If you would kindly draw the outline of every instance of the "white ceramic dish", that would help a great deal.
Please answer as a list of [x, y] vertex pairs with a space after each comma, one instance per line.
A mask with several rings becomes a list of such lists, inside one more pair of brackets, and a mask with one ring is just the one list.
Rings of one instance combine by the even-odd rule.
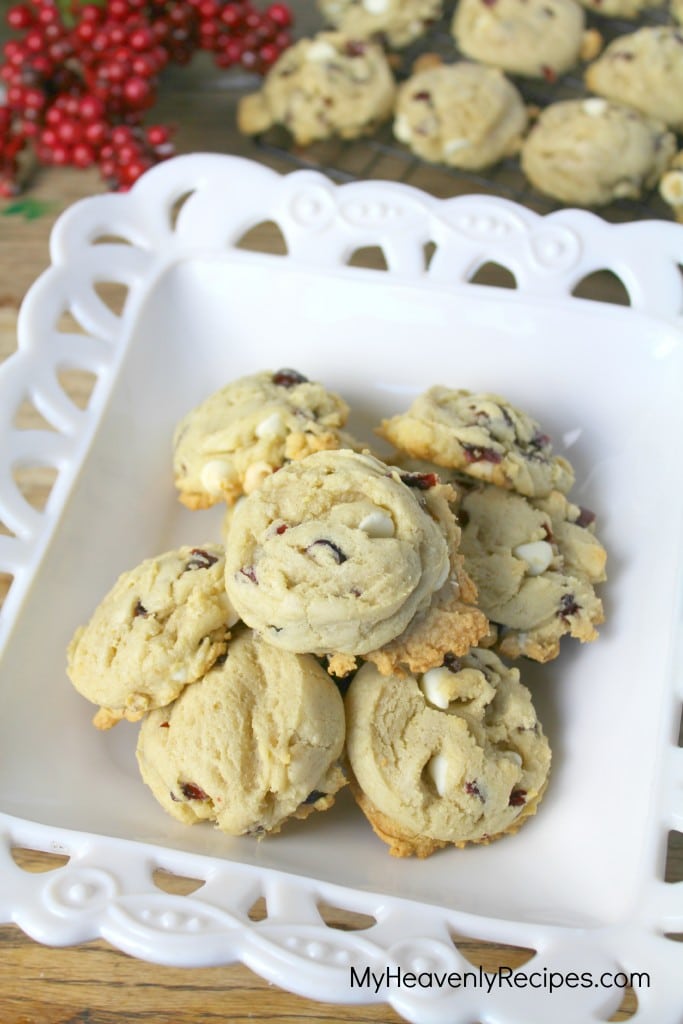
[[[681, 711], [680, 601], [683, 487], [676, 446], [683, 424], [682, 227], [654, 222], [612, 226], [585, 212], [565, 211], [542, 218], [503, 200], [473, 196], [439, 201], [407, 187], [378, 182], [334, 186], [313, 172], [278, 174], [238, 158], [199, 155], [175, 159], [149, 173], [130, 193], [79, 202], [60, 219], [52, 237], [52, 265], [27, 295], [19, 320], [19, 350], [0, 370], [0, 518], [15, 536], [0, 537], [0, 569], [15, 576], [0, 621], [0, 921], [13, 921], [41, 943], [76, 943], [98, 936], [141, 958], [188, 967], [241, 960], [268, 979], [310, 997], [341, 1002], [388, 1001], [411, 1022], [584, 1022], [608, 1019], [622, 1001], [623, 989], [599, 984], [602, 972], [649, 972], [650, 984], [636, 982], [639, 1023], [680, 1024], [683, 945], [665, 936], [683, 931], [683, 885], [663, 881], [668, 832], [683, 829], [683, 751], [676, 744]], [[346, 798], [330, 812], [261, 843], [174, 823], [138, 779], [133, 753], [136, 729], [126, 723], [102, 735], [90, 726], [93, 709], [72, 690], [64, 672], [65, 644], [120, 571], [179, 542], [199, 543], [218, 533], [219, 513], [189, 513], [175, 500], [170, 473], [170, 434], [178, 417], [222, 382], [252, 370], [289, 364], [343, 392], [356, 411], [357, 434], [434, 382], [501, 391], [535, 414], [577, 468], [576, 500], [595, 509], [610, 556], [610, 579], [603, 591], [608, 617], [598, 644], [567, 647], [556, 664], [524, 670], [555, 750], [554, 773], [540, 814], [516, 836], [483, 848], [444, 852], [425, 862], [392, 860]], [[537, 951], [514, 982], [460, 988], [437, 980], [444, 973], [472, 970], [456, 946], [458, 936], [515, 944]], [[610, 268], [624, 280], [631, 309], [571, 298], [575, 282], [599, 268]], [[20, 498], [12, 469], [37, 462], [60, 472], [44, 513], [35, 512]], [[277, 221], [287, 241], [288, 256], [263, 256], [234, 248], [246, 229], [263, 220]], [[65, 365], [93, 370], [99, 378], [87, 411], [77, 410], [59, 387], [57, 372]], [[17, 845], [69, 854], [68, 865], [39, 876], [20, 871], [9, 852]], [[326, 926], [317, 907], [322, 901], [375, 918], [369, 929], [346, 932]], [[515, 292], [467, 283], [488, 259], [506, 265], [517, 277]], [[151, 879], [157, 866], [204, 881], [192, 896], [168, 896]], [[351, 252], [372, 244], [384, 249], [388, 272], [346, 267]], [[13, 416], [27, 397], [55, 429], [18, 431]], [[107, 308], [96, 290], [101, 281], [123, 282], [130, 290], [120, 317]], [[590, 972], [595, 982], [550, 989], [550, 972]], [[268, 917], [254, 924], [247, 912], [257, 897], [266, 896]], [[82, 334], [57, 330], [65, 309], [82, 326]], [[397, 984], [398, 969], [423, 973], [422, 985]], [[352, 965], [358, 978], [370, 966], [382, 983], [353, 985]], [[171, 210], [188, 194], [176, 220]], [[436, 247], [426, 270], [426, 245]]]

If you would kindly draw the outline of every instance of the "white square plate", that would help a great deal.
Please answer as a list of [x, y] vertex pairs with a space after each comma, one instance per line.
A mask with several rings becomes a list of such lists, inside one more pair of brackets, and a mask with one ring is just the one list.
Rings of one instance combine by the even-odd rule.
[[[405, 987], [388, 975], [375, 991], [351, 986], [349, 968], [461, 971], [468, 967], [451, 938], [456, 934], [524, 945], [538, 951], [523, 971], [651, 971], [651, 984], [638, 987], [639, 1021], [679, 1024], [682, 947], [665, 935], [683, 931], [683, 893], [662, 880], [668, 830], [683, 830], [683, 753], [676, 743], [681, 710], [680, 633], [683, 485], [676, 447], [683, 428], [682, 228], [662, 222], [612, 226], [587, 213], [568, 211], [541, 218], [511, 203], [484, 196], [437, 200], [404, 186], [375, 182], [336, 186], [308, 171], [282, 177], [242, 159], [202, 155], [175, 159], [147, 174], [131, 193], [83, 200], [64, 215], [52, 235], [52, 265], [26, 298], [19, 323], [19, 350], [0, 371], [0, 518], [15, 536], [0, 538], [0, 569], [15, 577], [0, 620], [0, 920], [14, 920], [41, 942], [76, 942], [99, 935], [139, 957], [189, 966], [241, 959], [262, 975], [306, 995], [339, 1001], [387, 1000], [410, 1021], [452, 1021], [480, 1015], [503, 1021], [606, 1020], [623, 992], [592, 984], [560, 991]], [[434, 383], [500, 392], [536, 417], [577, 469], [574, 500], [593, 509], [609, 556], [609, 580], [602, 591], [608, 617], [598, 643], [582, 647], [569, 640], [555, 664], [521, 666], [554, 749], [554, 773], [540, 813], [515, 837], [486, 847], [441, 852], [427, 862], [392, 860], [346, 795], [331, 810], [263, 842], [227, 837], [208, 826], [185, 827], [166, 816], [139, 778], [134, 755], [136, 728], [125, 723], [102, 735], [90, 726], [93, 710], [71, 688], [64, 671], [66, 643], [123, 569], [180, 543], [200, 544], [219, 535], [220, 511], [189, 513], [176, 500], [170, 470], [170, 440], [176, 420], [220, 384], [258, 369], [293, 366], [344, 395], [354, 409], [351, 430], [369, 439], [378, 418], [404, 409], [415, 394]], [[33, 463], [53, 465], [60, 474], [44, 514], [28, 508], [13, 482], [14, 468]], [[578, 280], [602, 267], [617, 272], [630, 294], [631, 309], [571, 298]], [[70, 863], [46, 877], [22, 874], [8, 853], [14, 844], [67, 852]], [[266, 219], [278, 222], [287, 242], [288, 256], [261, 256], [234, 247], [245, 231]], [[72, 406], [56, 379], [63, 365], [90, 369], [99, 378], [87, 411]], [[326, 927], [316, 907], [320, 899], [373, 916], [376, 925], [345, 934]], [[150, 875], [159, 866], [205, 881], [191, 898], [157, 891]], [[517, 290], [492, 289], [467, 282], [490, 259], [512, 270]], [[28, 433], [13, 426], [14, 413], [28, 397], [55, 429]], [[372, 244], [384, 250], [387, 273], [347, 267], [352, 251]], [[97, 294], [102, 281], [123, 283], [130, 289], [122, 314], [115, 315]], [[258, 895], [266, 895], [269, 917], [255, 925], [246, 913]], [[64, 334], [57, 325], [67, 309], [84, 332]]]

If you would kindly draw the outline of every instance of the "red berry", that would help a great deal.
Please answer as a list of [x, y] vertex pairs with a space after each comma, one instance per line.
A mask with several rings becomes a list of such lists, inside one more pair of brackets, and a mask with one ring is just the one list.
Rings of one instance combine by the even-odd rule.
[[292, 24], [292, 16], [290, 10], [285, 4], [279, 3], [273, 3], [265, 10], [265, 16], [280, 27], [285, 28]]
[[20, 30], [25, 29], [32, 25], [34, 20], [33, 15], [29, 8], [24, 5], [17, 5], [8, 10], [6, 18], [8, 25], [15, 30]]
[[72, 159], [75, 166], [83, 168], [91, 166], [95, 161], [95, 152], [91, 147], [84, 143], [79, 143], [73, 147]]

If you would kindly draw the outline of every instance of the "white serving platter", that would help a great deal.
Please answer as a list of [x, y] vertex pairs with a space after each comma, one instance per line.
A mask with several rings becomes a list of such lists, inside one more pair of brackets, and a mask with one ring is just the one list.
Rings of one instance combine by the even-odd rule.
[[[308, 170], [283, 176], [241, 158], [195, 154], [170, 161], [149, 172], [130, 193], [82, 200], [63, 215], [52, 233], [51, 266], [31, 289], [20, 312], [18, 350], [0, 369], [0, 518], [10, 535], [0, 537], [0, 571], [14, 576], [0, 619], [0, 915], [47, 945], [78, 943], [100, 936], [139, 958], [188, 967], [242, 961], [264, 977], [308, 997], [338, 1002], [389, 1002], [405, 1019], [426, 1024], [537, 1024], [607, 1020], [621, 1003], [625, 975], [646, 972], [635, 984], [638, 1024], [682, 1024], [683, 945], [670, 937], [683, 932], [683, 884], [663, 880], [668, 836], [683, 829], [683, 750], [677, 746], [683, 691], [680, 646], [683, 485], [677, 446], [683, 427], [683, 227], [661, 222], [610, 225], [588, 212], [567, 210], [542, 218], [510, 202], [480, 195], [438, 200], [407, 186], [373, 181], [338, 186]], [[593, 509], [609, 556], [609, 580], [602, 591], [608, 618], [595, 645], [567, 643], [555, 664], [521, 666], [554, 750], [553, 778], [539, 813], [518, 835], [484, 847], [444, 851], [425, 861], [391, 859], [346, 795], [330, 810], [264, 841], [230, 838], [207, 826], [184, 827], [164, 814], [138, 776], [134, 755], [136, 727], [125, 723], [102, 735], [91, 726], [93, 708], [72, 689], [65, 674], [65, 646], [122, 570], [170, 547], [219, 537], [220, 511], [188, 512], [175, 499], [170, 466], [172, 429], [181, 415], [224, 382], [252, 371], [291, 365], [343, 394], [355, 410], [350, 429], [367, 438], [380, 417], [403, 409], [417, 392], [434, 383], [500, 392], [533, 414], [577, 469], [574, 500]], [[522, 946], [536, 952], [511, 978], [455, 986], [452, 976], [473, 970], [456, 945], [464, 937]], [[620, 276], [631, 301], [630, 309], [572, 297], [576, 283], [599, 268]], [[43, 513], [30, 508], [14, 480], [15, 469], [35, 464], [56, 468], [59, 474]], [[288, 255], [263, 255], [236, 248], [245, 231], [266, 220], [279, 224]], [[10, 854], [15, 845], [67, 854], [69, 863], [39, 876], [22, 871]], [[77, 409], [58, 384], [63, 367], [87, 369], [98, 377], [87, 410]], [[157, 867], [204, 882], [190, 897], [163, 893], [152, 880]], [[375, 919], [363, 930], [344, 931], [325, 925], [322, 902]], [[471, 277], [490, 260], [515, 274], [515, 291], [472, 284]], [[387, 271], [347, 266], [352, 252], [371, 245], [383, 249]], [[20, 431], [14, 417], [25, 399], [34, 404], [53, 429]], [[101, 282], [124, 284], [129, 290], [120, 315], [99, 298]], [[268, 916], [254, 923], [247, 912], [264, 895]], [[368, 966], [378, 983], [356, 984]], [[65, 311], [81, 328], [64, 331]], [[423, 978], [411, 986], [399, 969]]]

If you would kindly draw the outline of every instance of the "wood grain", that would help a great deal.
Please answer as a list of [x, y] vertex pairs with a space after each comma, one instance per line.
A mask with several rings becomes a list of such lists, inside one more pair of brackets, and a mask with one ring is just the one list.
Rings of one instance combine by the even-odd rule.
[[[0, 926], [0, 1024], [206, 1024], [243, 1024], [256, 1020], [282, 1024], [300, 1019], [336, 1024], [397, 1023], [401, 1018], [386, 1006], [339, 1007], [307, 1000], [275, 988], [241, 965], [189, 970], [155, 966], [133, 959], [98, 941], [75, 948], [46, 948], [28, 938], [13, 925]], [[17, 313], [26, 290], [49, 263], [48, 244], [51, 227], [61, 211], [83, 196], [104, 191], [96, 173], [66, 169], [36, 170], [31, 177], [31, 196], [44, 204], [45, 214], [33, 220], [0, 215], [0, 363], [15, 350]], [[159, 120], [172, 120], [179, 124], [178, 152], [207, 151], [230, 152], [262, 159], [278, 169], [290, 169], [276, 158], [266, 157], [233, 131], [235, 96], [222, 77], [208, 72], [205, 66], [170, 79], [158, 111]], [[501, 966], [519, 967], [530, 954], [525, 950], [464, 940], [459, 945], [466, 958], [490, 972]], [[20, 483], [30, 503], [43, 508], [52, 480], [50, 474], [36, 469], [22, 472]], [[86, 405], [93, 381], [88, 374], [64, 373], [61, 383], [80, 406]], [[281, 237], [266, 224], [244, 242], [258, 251], [281, 251]], [[683, 843], [679, 834], [673, 834], [666, 870], [669, 881], [683, 879]], [[586, 284], [588, 297], [622, 301], [618, 285], [604, 275]], [[34, 851], [16, 851], [17, 864], [27, 871], [55, 869], [54, 859]], [[27, 404], [20, 409], [17, 424], [26, 428], [46, 426], [37, 410]], [[637, 1008], [634, 993], [627, 991], [619, 1011], [610, 1019], [617, 1021], [628, 1020]], [[188, 882], [169, 876], [158, 880], [161, 886], [180, 894], [189, 892]], [[444, 183], [425, 168], [419, 185], [438, 194]], [[330, 909], [328, 922], [333, 927], [353, 927], [353, 917]], [[358, 254], [355, 263], [381, 267], [381, 257], [374, 251]], [[482, 283], [507, 283], [495, 267], [485, 270]], [[0, 602], [10, 581], [0, 573]], [[294, 6], [304, 10], [304, 0], [295, 0]]]

